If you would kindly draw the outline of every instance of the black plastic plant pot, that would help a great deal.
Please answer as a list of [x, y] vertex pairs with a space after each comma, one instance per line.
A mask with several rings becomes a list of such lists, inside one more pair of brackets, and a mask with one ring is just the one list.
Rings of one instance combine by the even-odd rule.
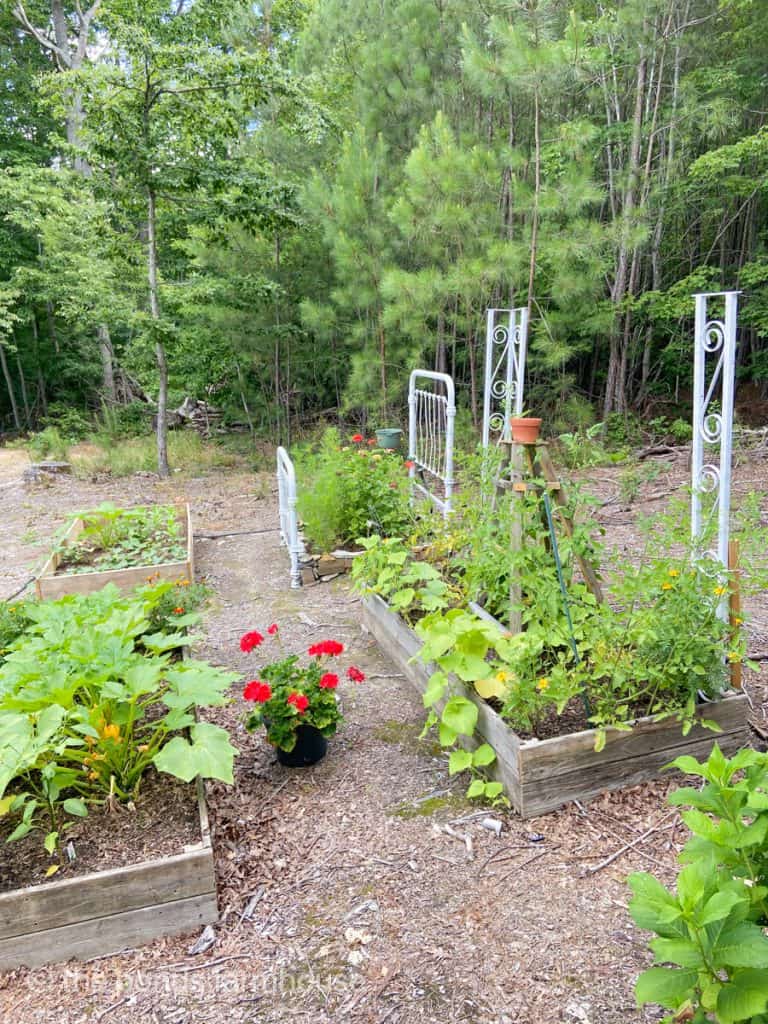
[[307, 767], [320, 761], [325, 755], [327, 751], [327, 740], [318, 729], [311, 725], [303, 724], [296, 729], [296, 744], [290, 752], [277, 748], [277, 755], [279, 763], [287, 767]]

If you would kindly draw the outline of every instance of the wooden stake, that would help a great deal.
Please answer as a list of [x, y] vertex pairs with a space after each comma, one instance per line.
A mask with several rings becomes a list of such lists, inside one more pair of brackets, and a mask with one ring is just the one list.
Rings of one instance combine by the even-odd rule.
[[[523, 447], [517, 444], [511, 444], [509, 450], [509, 460], [510, 478], [513, 484], [510, 535], [510, 550], [513, 555], [522, 551], [523, 541], [523, 498], [526, 490], [520, 491], [517, 486], [522, 482], [523, 460]], [[522, 617], [521, 613], [522, 591], [519, 574], [516, 569], [510, 575], [509, 599], [510, 603], [508, 623], [510, 632], [516, 634], [522, 630]]]
[[[739, 555], [739, 541], [729, 541], [728, 550], [728, 567], [730, 571], [729, 618], [732, 638], [737, 636], [741, 627], [741, 605]], [[736, 690], [742, 690], [742, 663], [733, 661], [730, 666], [731, 687]]]

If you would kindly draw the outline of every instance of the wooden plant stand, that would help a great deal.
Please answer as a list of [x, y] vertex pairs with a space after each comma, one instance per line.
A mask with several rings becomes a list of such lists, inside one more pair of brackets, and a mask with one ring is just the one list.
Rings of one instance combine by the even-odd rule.
[[[54, 551], [45, 564], [35, 582], [35, 588], [38, 599], [55, 599], [66, 594], [88, 594], [99, 590], [109, 583], [113, 583], [123, 590], [128, 590], [146, 583], [149, 576], [162, 580], [174, 580], [183, 579], [194, 582], [194, 546], [190, 504], [177, 504], [176, 508], [177, 518], [181, 522], [187, 548], [186, 558], [182, 561], [144, 565], [127, 568], [77, 573], [64, 573], [57, 575], [57, 570], [63, 559], [60, 551]], [[67, 531], [62, 542], [63, 546], [75, 541], [85, 527], [81, 518], [76, 518]]]
[[31, 968], [72, 958], [81, 960], [112, 953], [162, 937], [195, 930], [218, 919], [212, 847], [203, 784], [198, 782], [198, 805], [201, 839], [181, 854], [88, 874], [70, 879], [37, 885], [0, 895], [0, 970], [9, 970], [24, 966]]
[[[525, 819], [544, 814], [576, 799], [586, 801], [604, 791], [624, 788], [659, 776], [663, 767], [682, 753], [705, 760], [716, 741], [727, 756], [747, 743], [747, 698], [742, 692], [702, 706], [702, 716], [719, 724], [723, 732], [718, 733], [696, 726], [684, 737], [679, 723], [672, 719], [656, 722], [646, 717], [637, 721], [630, 731], [608, 729], [605, 747], [599, 752], [594, 751], [595, 729], [543, 740], [520, 738], [486, 702], [456, 678], [452, 680], [445, 698], [455, 694], [470, 698], [478, 708], [477, 742], [487, 741], [494, 749], [498, 758], [488, 771], [503, 784], [514, 809]], [[417, 657], [422, 645], [418, 637], [381, 598], [374, 594], [363, 600], [363, 624], [418, 692], [423, 695], [435, 666], [427, 666]]]

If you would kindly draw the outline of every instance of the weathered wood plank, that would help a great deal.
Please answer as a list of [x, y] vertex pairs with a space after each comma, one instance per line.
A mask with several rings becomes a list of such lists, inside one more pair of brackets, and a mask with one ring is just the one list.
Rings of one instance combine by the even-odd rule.
[[207, 894], [215, 894], [215, 881], [211, 851], [201, 845], [199, 849], [170, 857], [85, 875], [80, 877], [42, 884], [0, 895], [0, 940], [51, 930], [145, 907], [149, 907]]
[[98, 955], [104, 955], [147, 942], [159, 937], [191, 931], [216, 921], [218, 914], [215, 893], [206, 893], [187, 898], [144, 907], [47, 930], [0, 940], [0, 970], [10, 970], [20, 966], [35, 967], [69, 958], [84, 959]]

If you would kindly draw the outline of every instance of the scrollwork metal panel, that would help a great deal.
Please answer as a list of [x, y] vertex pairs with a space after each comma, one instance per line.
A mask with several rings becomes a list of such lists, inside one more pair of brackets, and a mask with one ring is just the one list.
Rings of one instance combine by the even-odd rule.
[[[453, 456], [455, 417], [456, 413], [454, 385], [450, 375], [418, 369], [411, 373], [409, 383], [409, 459], [412, 464], [409, 470], [412, 490], [430, 499], [440, 510], [446, 518], [451, 510], [453, 487]], [[443, 495], [437, 494], [433, 488], [436, 480], [441, 482]], [[422, 386], [429, 382], [433, 387]]]
[[[693, 542], [701, 547], [716, 515], [717, 519], [717, 547], [708, 553], [727, 568], [729, 534], [737, 319], [738, 291], [695, 294], [692, 475], [691, 524]], [[718, 300], [724, 311], [722, 319], [710, 315], [710, 300]], [[719, 609], [720, 618], [727, 618], [727, 601], [724, 597]]]
[[510, 438], [510, 416], [521, 414], [523, 409], [525, 364], [527, 351], [528, 312], [526, 306], [512, 309], [487, 309], [484, 384], [484, 396], [482, 442], [483, 447], [488, 447], [492, 433], [500, 440]]

